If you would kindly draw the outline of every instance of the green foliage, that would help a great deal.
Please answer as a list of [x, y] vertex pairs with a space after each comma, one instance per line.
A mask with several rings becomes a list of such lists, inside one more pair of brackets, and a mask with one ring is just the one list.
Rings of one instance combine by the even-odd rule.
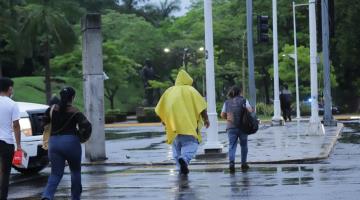
[[162, 82], [154, 80], [150, 80], [149, 83], [151, 87], [152, 88], [157, 89], [161, 89], [163, 90], [169, 88], [172, 84], [172, 83], [168, 81]]
[[159, 122], [161, 121], [159, 117], [157, 116], [155, 112], [155, 108], [153, 107], [146, 107], [144, 108], [143, 109], [143, 113], [141, 114], [137, 114], [137, 121], [141, 123], [152, 122]]
[[[282, 84], [286, 84], [290, 87], [288, 88], [295, 93], [295, 71], [294, 59], [291, 57], [294, 51], [294, 46], [290, 45], [285, 45], [280, 54], [279, 61], [279, 74], [281, 78], [280, 83]], [[310, 54], [309, 48], [302, 46], [297, 48], [298, 54], [298, 69], [300, 100], [308, 97], [310, 93], [310, 58], [309, 54]], [[321, 61], [318, 65], [318, 73], [319, 91], [323, 91], [323, 65], [321, 55], [319, 55]], [[334, 66], [331, 66], [331, 85], [334, 89], [337, 86], [336, 77], [334, 70]], [[272, 69], [268, 72], [272, 74], [273, 70]]]
[[116, 109], [110, 110], [112, 109], [105, 111], [105, 121], [106, 123], [121, 122], [126, 121], [127, 117], [126, 119], [126, 113], [121, 112], [121, 110], [120, 109]]
[[[194, 87], [204, 94], [205, 63], [205, 53], [198, 50], [204, 46], [204, 28], [203, 1], [194, 1], [188, 13], [178, 18], [172, 17], [168, 14], [177, 9], [179, 0], [165, 0], [159, 6], [151, 5], [145, 0], [125, 0], [120, 3], [112, 0], [52, 0], [10, 1], [0, 0], [0, 75], [20, 76], [25, 71], [31, 71], [26, 75], [43, 74], [47, 56], [51, 57], [51, 71], [47, 71], [47, 82], [50, 75], [71, 77], [68, 82], [82, 89], [81, 82], [82, 74], [80, 38], [81, 40], [80, 19], [86, 12], [100, 12], [102, 16], [102, 27], [104, 47], [104, 70], [110, 78], [104, 84], [108, 88], [106, 106], [119, 108], [126, 111], [135, 109], [141, 102], [143, 94], [143, 85], [137, 74], [146, 57], [150, 59], [159, 78], [151, 83], [153, 88], [165, 89], [174, 83], [178, 69], [185, 68], [194, 79]], [[219, 102], [224, 101], [226, 90], [231, 86], [242, 82], [247, 84], [247, 80], [243, 80], [243, 70], [247, 76], [246, 21], [246, 1], [235, 1], [213, 0], [213, 18], [216, 85], [216, 97]], [[335, 101], [347, 108], [358, 108], [360, 94], [359, 61], [357, 57], [359, 53], [359, 21], [357, 14], [360, 10], [360, 4], [350, 4], [346, 1], [335, 1], [335, 8], [335, 31], [335, 37], [331, 37], [331, 82]], [[295, 91], [294, 63], [292, 59], [285, 55], [293, 52], [293, 30], [291, 1], [278, 0], [278, 14], [279, 46], [281, 50], [279, 58], [280, 83], [287, 83], [294, 95]], [[270, 103], [273, 98], [272, 86], [273, 59], [271, 38], [268, 44], [254, 44], [255, 74], [258, 102]], [[310, 93], [308, 14], [306, 7], [298, 7], [296, 11], [298, 48], [300, 99], [308, 97]], [[270, 16], [269, 24], [271, 27], [271, 1], [253, 0], [254, 16], [259, 14]], [[318, 67], [319, 91], [322, 91], [323, 84], [322, 63]], [[254, 40], [256, 40], [256, 21], [254, 21]], [[163, 48], [169, 48], [170, 52], [164, 54]], [[305, 0], [301, 0], [296, 3], [308, 3]], [[22, 66], [27, 55], [26, 65]]]
[[120, 14], [117, 12], [111, 10], [107, 10], [106, 14], [102, 18], [102, 28], [104, 40], [105, 42], [109, 40], [117, 40], [117, 47], [120, 54], [134, 60], [135, 62], [142, 63], [146, 58], [150, 58], [154, 57], [157, 53], [162, 51], [161, 44], [161, 33], [157, 29], [147, 22], [142, 18], [132, 14]]
[[256, 106], [256, 111], [257, 115], [266, 116], [273, 116], [273, 113], [274, 109], [273, 105], [269, 105], [264, 103], [257, 103]]

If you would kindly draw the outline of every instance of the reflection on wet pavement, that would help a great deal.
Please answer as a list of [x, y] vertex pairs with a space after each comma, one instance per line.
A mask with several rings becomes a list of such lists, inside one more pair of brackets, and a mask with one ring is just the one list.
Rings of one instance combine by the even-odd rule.
[[[358, 200], [360, 193], [360, 146], [353, 140], [347, 141], [339, 140], [330, 158], [323, 162], [308, 164], [293, 164], [251, 165], [247, 172], [242, 172], [238, 165], [235, 174], [230, 174], [227, 165], [191, 165], [189, 177], [179, 176], [173, 165], [141, 166], [91, 166], [83, 168], [82, 178], [84, 190], [82, 199], [135, 199], [140, 200], [144, 199], [155, 200], [193, 200], [232, 199], [271, 200], [275, 199], [284, 200], [343, 200]], [[15, 174], [11, 177], [12, 183], [10, 187], [10, 199], [38, 199], [45, 184], [50, 170], [48, 168], [39, 175], [31, 177]], [[71, 192], [71, 182], [70, 175], [67, 169], [56, 195], [58, 199], [68, 199]], [[346, 139], [350, 135], [360, 135], [359, 126], [347, 126], [341, 137]], [[353, 127], [359, 127], [355, 131]]]
[[116, 131], [118, 132], [107, 132], [105, 133], [106, 139], [107, 140], [127, 139], [131, 138], [136, 139], [145, 139], [150, 138], [163, 136], [166, 133], [162, 132], [151, 132], [133, 133], [135, 132], [125, 133], [120, 132]]

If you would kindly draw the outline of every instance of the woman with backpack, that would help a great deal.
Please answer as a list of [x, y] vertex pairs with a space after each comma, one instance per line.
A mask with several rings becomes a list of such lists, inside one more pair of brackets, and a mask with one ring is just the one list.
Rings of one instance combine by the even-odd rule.
[[227, 95], [228, 99], [224, 104], [221, 113], [221, 117], [227, 121], [227, 127], [226, 129], [228, 134], [229, 144], [229, 169], [231, 173], [235, 173], [235, 155], [237, 147], [238, 140], [240, 140], [241, 152], [241, 169], [245, 171], [245, 170], [249, 169], [249, 165], [247, 163], [248, 145], [247, 147], [248, 139], [248, 135], [241, 130], [240, 120], [240, 116], [242, 112], [242, 109], [246, 109], [250, 112], [252, 112], [252, 108], [248, 101], [243, 97], [240, 87], [236, 86], [232, 86]]
[[42, 196], [42, 200], [50, 200], [54, 199], [54, 195], [57, 187], [63, 176], [66, 160], [68, 164], [71, 172], [71, 192], [72, 200], [79, 200], [82, 192], [81, 177], [81, 160], [82, 152], [80, 140], [78, 132], [78, 128], [84, 130], [89, 137], [91, 133], [91, 124], [84, 115], [75, 107], [72, 104], [75, 97], [75, 90], [71, 87], [65, 87], [60, 92], [60, 102], [50, 107], [46, 110], [43, 122], [45, 124], [51, 124], [51, 129], [48, 148], [49, 159], [51, 163], [51, 173], [48, 179], [47, 185]]

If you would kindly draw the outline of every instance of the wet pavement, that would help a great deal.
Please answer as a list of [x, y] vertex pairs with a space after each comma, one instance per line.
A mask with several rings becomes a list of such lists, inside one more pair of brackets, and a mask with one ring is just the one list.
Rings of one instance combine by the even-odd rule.
[[[358, 200], [360, 193], [360, 168], [359, 164], [360, 158], [360, 123], [358, 122], [347, 123], [329, 158], [304, 164], [252, 164], [249, 171], [243, 172], [238, 168], [236, 174], [230, 174], [226, 164], [198, 164], [189, 166], [191, 171], [188, 177], [179, 176], [173, 165], [108, 165], [84, 166], [82, 175], [84, 192], [81, 199], [182, 199], [186, 200], [199, 199], [276, 199], [291, 200], [302, 199], [317, 199], [336, 200], [341, 199]], [[17, 173], [12, 174], [9, 195], [9, 199], [38, 199], [45, 184], [51, 169], [47, 168], [38, 175], [32, 176], [24, 176]], [[147, 151], [138, 149], [144, 146], [143, 142], [147, 141], [146, 146], [154, 151], [162, 152], [163, 139], [161, 135], [144, 136], [141, 129], [136, 136], [127, 135], [126, 131], [121, 132], [127, 137], [121, 139], [109, 138], [108, 143], [116, 144], [117, 140], [126, 140], [123, 144], [135, 142], [137, 144], [122, 147], [122, 152], [129, 154], [127, 159], [128, 161], [139, 154], [131, 154], [132, 151]], [[56, 193], [56, 199], [69, 199], [70, 189], [70, 175], [68, 169]], [[155, 145], [149, 146], [149, 141]], [[143, 130], [150, 130], [146, 126]], [[157, 134], [155, 130], [149, 131]]]
[[[325, 127], [326, 135], [307, 134], [308, 124], [306, 121], [288, 123], [284, 126], [272, 126], [266, 123], [262, 124], [256, 134], [250, 135], [248, 144], [249, 148], [248, 163], [268, 163], [293, 162], [306, 161], [327, 158], [334, 145], [343, 126], [340, 122], [337, 127]], [[152, 124], [149, 126], [136, 126], [120, 124], [118, 127], [112, 124], [112, 128], [107, 128], [106, 137], [107, 138], [106, 147], [108, 159], [105, 164], [151, 165], [168, 164], [173, 164], [171, 145], [165, 144], [165, 138], [164, 127], [159, 124]], [[224, 123], [219, 123], [219, 141], [224, 147], [222, 152], [228, 152], [228, 140], [226, 132], [226, 127]], [[214, 160], [202, 159], [205, 156], [198, 156], [198, 158], [193, 160], [193, 164], [224, 164], [228, 162], [226, 157], [220, 159], [218, 158]], [[203, 143], [199, 146], [198, 155], [204, 154]], [[240, 162], [240, 151], [237, 151], [236, 160]], [[206, 141], [206, 137], [205, 128], [202, 131], [204, 141]], [[88, 164], [94, 164], [88, 162], [84, 157], [83, 163]]]

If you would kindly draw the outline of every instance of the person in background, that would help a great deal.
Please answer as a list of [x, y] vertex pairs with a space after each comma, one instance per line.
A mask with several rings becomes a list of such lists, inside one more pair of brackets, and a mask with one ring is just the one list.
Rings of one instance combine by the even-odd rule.
[[[240, 116], [242, 109], [246, 109], [250, 112], [254, 111], [251, 106], [247, 100], [243, 97], [241, 91], [240, 87], [234, 86], [230, 88], [230, 89], [227, 95], [228, 98], [223, 105], [221, 113], [221, 117], [227, 121], [227, 127], [226, 129], [228, 134], [229, 146], [229, 169], [231, 173], [235, 173], [235, 157], [237, 146], [238, 140], [240, 140], [241, 152], [241, 169], [244, 171], [250, 168], [247, 163], [248, 145], [247, 146], [248, 140], [248, 135], [242, 131], [240, 125], [235, 121], [240, 121]], [[246, 105], [247, 106], [243, 107], [244, 99], [246, 101]]]
[[71, 87], [65, 87], [60, 92], [60, 101], [53, 109], [52, 117], [50, 119], [50, 114], [51, 106], [46, 110], [43, 125], [51, 123], [51, 132], [49, 142], [49, 148], [48, 152], [51, 165], [51, 173], [44, 191], [42, 197], [43, 200], [50, 200], [54, 199], [54, 195], [57, 187], [63, 176], [66, 160], [71, 170], [71, 200], [79, 200], [82, 192], [81, 177], [81, 161], [82, 151], [79, 137], [76, 135], [77, 127], [91, 127], [90, 123], [84, 115], [77, 108], [72, 105], [75, 97], [75, 90]]
[[188, 165], [196, 153], [198, 146], [201, 141], [201, 133], [202, 119], [207, 129], [210, 125], [206, 109], [207, 105], [204, 99], [196, 89], [192, 86], [193, 80], [187, 72], [181, 69], [176, 78], [175, 85], [167, 89], [161, 97], [155, 109], [155, 111], [162, 121], [165, 126], [166, 132], [166, 141], [168, 144], [172, 144], [173, 156], [176, 162], [177, 168], [180, 168], [180, 174], [187, 175], [189, 172]]
[[[14, 152], [15, 147], [14, 144], [16, 141], [16, 146], [17, 150], [21, 150], [21, 134], [19, 121], [20, 117], [20, 112], [17, 104], [11, 98], [14, 91], [13, 87], [14, 83], [11, 79], [4, 77], [0, 79], [0, 168], [0, 175], [1, 193], [0, 200], [6, 200], [8, 195], [9, 180]], [[14, 140], [14, 133], [15, 134], [15, 142]]]
[[285, 84], [282, 89], [280, 95], [280, 101], [282, 113], [283, 117], [285, 121], [289, 120], [289, 121], [293, 120], [291, 118], [291, 93], [288, 89], [288, 85]]

